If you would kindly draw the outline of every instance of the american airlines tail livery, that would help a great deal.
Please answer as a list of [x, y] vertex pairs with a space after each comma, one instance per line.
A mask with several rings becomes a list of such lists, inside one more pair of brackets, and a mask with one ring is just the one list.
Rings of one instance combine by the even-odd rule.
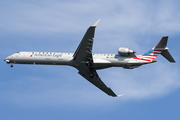
[[[139, 67], [139, 66], [147, 64], [156, 62], [155, 58], [160, 54], [166, 58], [169, 62], [175, 62], [175, 61], [168, 51], [167, 44], [168, 36], [164, 36], [155, 47], [154, 47], [149, 51], [142, 55], [134, 55], [135, 51], [132, 50], [128, 48], [122, 48], [122, 47], [118, 49], [118, 54], [93, 54], [92, 51], [95, 29], [100, 19], [99, 20], [89, 27], [75, 52], [76, 53], [68, 53], [46, 52], [21, 52], [15, 53], [5, 58], [4, 61], [5, 61], [10, 64], [11, 67], [13, 67], [13, 64], [29, 64], [40, 65], [38, 64], [45, 65], [66, 65], [74, 67], [79, 71], [78, 73], [90, 82], [110, 96], [116, 97], [119, 96], [115, 94], [110, 88], [105, 85], [98, 75], [96, 71], [96, 70], [103, 69], [111, 67], [122, 67], [126, 69], [131, 69]], [[120, 96], [123, 94], [119, 95]]]

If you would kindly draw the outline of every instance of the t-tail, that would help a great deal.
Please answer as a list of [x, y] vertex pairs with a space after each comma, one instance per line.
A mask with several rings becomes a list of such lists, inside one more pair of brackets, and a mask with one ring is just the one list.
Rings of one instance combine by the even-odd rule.
[[175, 62], [175, 61], [171, 55], [168, 50], [170, 48], [165, 47], [167, 46], [168, 36], [166, 36], [162, 37], [162, 38], [156, 46], [149, 51], [145, 53], [145, 54], [140, 57], [140, 59], [143, 59], [145, 61], [153, 62], [157, 61], [154, 59], [160, 54], [164, 57], [170, 62]]

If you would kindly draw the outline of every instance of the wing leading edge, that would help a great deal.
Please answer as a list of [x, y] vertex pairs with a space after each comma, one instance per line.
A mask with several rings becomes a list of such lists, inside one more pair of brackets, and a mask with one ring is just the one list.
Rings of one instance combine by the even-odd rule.
[[107, 94], [114, 97], [117, 97], [117, 95], [108, 87], [102, 82], [98, 75], [96, 71], [93, 67], [93, 60], [92, 53], [93, 41], [95, 30], [95, 28], [100, 20], [100, 18], [98, 21], [93, 24], [93, 25], [89, 27], [84, 36], [81, 42], [75, 52], [73, 56], [73, 59], [77, 66], [75, 66], [79, 71], [78, 73], [94, 85]]

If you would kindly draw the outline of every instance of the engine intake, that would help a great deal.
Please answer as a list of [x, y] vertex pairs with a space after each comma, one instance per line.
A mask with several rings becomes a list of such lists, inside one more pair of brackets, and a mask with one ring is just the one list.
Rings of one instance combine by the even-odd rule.
[[118, 54], [122, 56], [134, 56], [135, 51], [128, 49], [130, 48], [125, 48], [121, 47], [118, 49]]

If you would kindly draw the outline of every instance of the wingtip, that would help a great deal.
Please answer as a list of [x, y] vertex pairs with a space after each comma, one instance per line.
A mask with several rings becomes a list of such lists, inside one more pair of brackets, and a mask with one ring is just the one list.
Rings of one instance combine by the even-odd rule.
[[124, 95], [125, 94], [122, 94], [118, 95], [114, 95], [111, 97], [120, 97]]
[[96, 27], [100, 20], [99, 18], [99, 20], [95, 22], [92, 26], [92, 27]]
[[119, 94], [121, 95], [117, 95], [117, 97], [123, 96], [125, 94]]

